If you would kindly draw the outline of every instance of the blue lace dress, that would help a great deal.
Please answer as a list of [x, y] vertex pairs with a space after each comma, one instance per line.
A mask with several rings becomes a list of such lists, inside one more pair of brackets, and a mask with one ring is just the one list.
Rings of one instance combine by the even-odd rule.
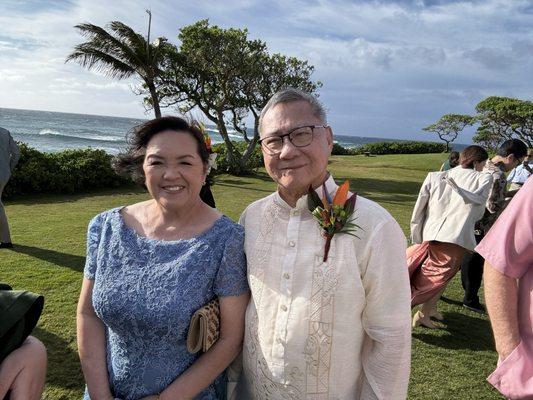
[[[218, 219], [211, 228], [193, 239], [170, 241], [156, 240], [141, 236], [125, 224], [119, 207], [98, 215], [89, 223], [88, 234], [87, 256], [84, 277], [94, 281], [93, 296], [94, 310], [105, 326], [107, 353], [107, 364], [110, 387], [115, 397], [126, 400], [134, 400], [161, 392], [200, 357], [187, 352], [186, 339], [190, 318], [195, 311], [215, 297], [240, 295], [249, 291], [246, 275], [246, 263], [243, 246], [244, 229], [225, 216]], [[223, 375], [207, 388], [195, 399], [214, 400], [223, 398]], [[87, 390], [83, 399], [90, 400]]]

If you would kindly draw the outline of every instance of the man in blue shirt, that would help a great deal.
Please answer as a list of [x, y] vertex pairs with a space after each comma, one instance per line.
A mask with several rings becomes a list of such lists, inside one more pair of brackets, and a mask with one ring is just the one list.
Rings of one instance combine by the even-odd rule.
[[527, 178], [529, 178], [533, 172], [533, 149], [529, 149], [527, 155], [522, 164], [519, 165], [510, 172], [506, 180], [510, 183], [509, 191], [514, 191], [520, 189], [525, 182]]

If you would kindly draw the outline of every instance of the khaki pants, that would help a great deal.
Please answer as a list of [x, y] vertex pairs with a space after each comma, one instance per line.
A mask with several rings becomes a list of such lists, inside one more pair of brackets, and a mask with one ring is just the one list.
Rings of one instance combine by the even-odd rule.
[[7, 218], [5, 211], [4, 206], [1, 200], [2, 192], [7, 182], [0, 182], [0, 242], [5, 243], [11, 242], [11, 240]]

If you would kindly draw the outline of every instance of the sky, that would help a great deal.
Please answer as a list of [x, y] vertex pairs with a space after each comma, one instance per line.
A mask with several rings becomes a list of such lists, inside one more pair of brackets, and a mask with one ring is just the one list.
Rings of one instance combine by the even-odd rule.
[[[313, 78], [324, 83], [318, 94], [328, 110], [328, 121], [336, 134], [426, 140], [437, 138], [420, 130], [447, 113], [473, 114], [477, 103], [488, 96], [495, 95], [533, 100], [533, 0], [351, 0], [292, 1], [288, 0], [162, 1], [138, 0], [0, 0], [0, 107], [145, 118], [151, 117], [151, 113], [146, 114], [140, 98], [131, 91], [136, 79], [118, 81], [87, 70], [74, 63], [65, 64], [65, 57], [82, 38], [73, 27], [78, 23], [87, 22], [102, 26], [114, 20], [122, 21], [143, 34], [147, 29], [147, 7], [152, 11], [152, 37], [164, 36], [176, 44], [179, 28], [205, 18], [215, 25], [248, 29], [250, 38], [264, 40], [271, 51], [308, 60], [316, 68]], [[469, 143], [474, 129], [461, 133], [458, 143]]]

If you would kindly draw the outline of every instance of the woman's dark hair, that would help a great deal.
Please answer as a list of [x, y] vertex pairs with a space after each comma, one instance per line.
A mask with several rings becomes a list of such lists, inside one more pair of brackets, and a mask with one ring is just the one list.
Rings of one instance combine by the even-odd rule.
[[452, 151], [449, 156], [449, 164], [450, 168], [453, 168], [459, 165], [459, 163], [460, 153], [456, 151]]
[[506, 157], [512, 154], [518, 159], [525, 157], [527, 155], [528, 149], [527, 145], [521, 140], [517, 139], [509, 139], [502, 143], [498, 150], [498, 155], [502, 157]]
[[149, 142], [155, 135], [168, 130], [187, 133], [193, 137], [197, 143], [198, 153], [204, 165], [207, 165], [209, 158], [209, 153], [203, 137], [202, 130], [197, 122], [193, 121], [189, 122], [182, 118], [170, 116], [153, 119], [146, 122], [133, 128], [128, 137], [128, 146], [125, 152], [118, 154], [113, 161], [113, 167], [118, 174], [129, 176], [137, 183], [143, 185], [145, 181], [145, 178], [142, 166], [146, 152], [146, 149]]
[[470, 168], [470, 169], [474, 168], [474, 162], [482, 162], [488, 159], [488, 154], [486, 150], [482, 147], [477, 145], [472, 145], [467, 147], [460, 153], [459, 164], [464, 168]]

